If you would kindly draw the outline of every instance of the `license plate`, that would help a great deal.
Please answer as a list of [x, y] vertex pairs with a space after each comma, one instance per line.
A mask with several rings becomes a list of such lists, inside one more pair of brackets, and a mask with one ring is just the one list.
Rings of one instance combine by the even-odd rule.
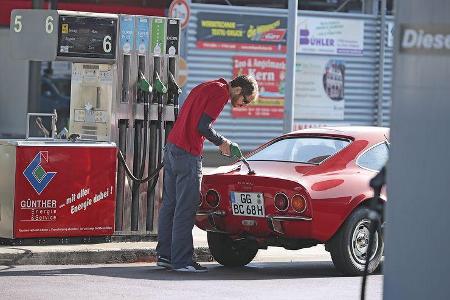
[[234, 192], [230, 192], [231, 206], [233, 214], [234, 215], [244, 216], [263, 217], [265, 216], [264, 202], [263, 193], [250, 193]]

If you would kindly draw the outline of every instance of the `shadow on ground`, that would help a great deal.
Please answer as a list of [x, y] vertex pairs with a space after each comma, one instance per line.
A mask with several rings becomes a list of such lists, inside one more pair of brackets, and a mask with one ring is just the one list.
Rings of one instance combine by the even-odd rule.
[[125, 266], [118, 265], [114, 266], [94, 265], [87, 267], [76, 267], [54, 266], [54, 269], [49, 270], [50, 265], [45, 267], [48, 269], [41, 269], [37, 266], [33, 269], [19, 270], [26, 267], [6, 267], [0, 270], [0, 277], [33, 276], [60, 276], [83, 275], [109, 277], [135, 279], [144, 279], [156, 281], [193, 280], [257, 280], [280, 279], [340, 277], [343, 276], [336, 270], [331, 262], [313, 261], [315, 262], [281, 262], [259, 263], [252, 263], [247, 266], [239, 268], [227, 268], [217, 264], [205, 264], [208, 268], [209, 272], [205, 273], [183, 273], [172, 271], [168, 271], [152, 264], [147, 266], [141, 264], [134, 266], [127, 265]]

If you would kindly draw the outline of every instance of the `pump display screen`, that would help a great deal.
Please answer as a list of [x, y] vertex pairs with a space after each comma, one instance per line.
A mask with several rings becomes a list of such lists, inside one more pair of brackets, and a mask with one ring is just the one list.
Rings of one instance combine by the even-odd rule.
[[73, 16], [59, 15], [58, 44], [57, 55], [63, 57], [99, 58], [104, 59], [116, 59], [116, 45], [117, 19], [111, 18], [106, 18], [87, 16]]

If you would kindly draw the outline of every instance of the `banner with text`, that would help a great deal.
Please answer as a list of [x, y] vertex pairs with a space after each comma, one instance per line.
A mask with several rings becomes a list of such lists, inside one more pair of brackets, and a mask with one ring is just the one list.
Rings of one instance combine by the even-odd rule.
[[298, 22], [299, 38], [297, 44], [297, 52], [304, 54], [346, 55], [351, 56], [362, 56], [364, 47], [364, 21], [360, 20], [336, 19], [312, 17], [299, 17]]
[[75, 146], [35, 146], [17, 147], [16, 160], [14, 220], [14, 234], [16, 238], [103, 236], [113, 234], [115, 222], [115, 184], [117, 147]]
[[247, 15], [227, 14], [203, 12], [197, 13], [197, 48], [224, 50], [236, 50], [270, 52], [277, 52], [286, 53], [287, 17], [281, 17], [263, 16]]
[[345, 104], [344, 95], [345, 69], [345, 65], [344, 61], [318, 57], [310, 57], [299, 61], [296, 66], [296, 88], [294, 108], [294, 115], [295, 119], [313, 119], [344, 120], [344, 108]]
[[259, 98], [246, 107], [232, 109], [232, 116], [235, 118], [284, 118], [284, 90], [286, 66], [285, 58], [265, 57], [243, 56], [233, 56], [233, 77], [243, 74], [250, 74], [254, 76], [258, 83], [259, 87]]

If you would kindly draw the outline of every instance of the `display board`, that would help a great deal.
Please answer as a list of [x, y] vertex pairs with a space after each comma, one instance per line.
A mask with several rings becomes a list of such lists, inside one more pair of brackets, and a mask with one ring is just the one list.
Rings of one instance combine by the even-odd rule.
[[103, 18], [99, 17], [73, 16], [59, 15], [58, 42], [57, 55], [63, 57], [103, 58], [110, 59], [115, 59], [116, 55], [116, 43], [117, 21], [116, 19]]
[[114, 14], [91, 13], [55, 10], [25, 9], [16, 9], [11, 12], [10, 35], [10, 45], [11, 53], [14, 58], [23, 60], [46, 61], [62, 60], [76, 62], [115, 63], [116, 57], [116, 48], [118, 16]]

